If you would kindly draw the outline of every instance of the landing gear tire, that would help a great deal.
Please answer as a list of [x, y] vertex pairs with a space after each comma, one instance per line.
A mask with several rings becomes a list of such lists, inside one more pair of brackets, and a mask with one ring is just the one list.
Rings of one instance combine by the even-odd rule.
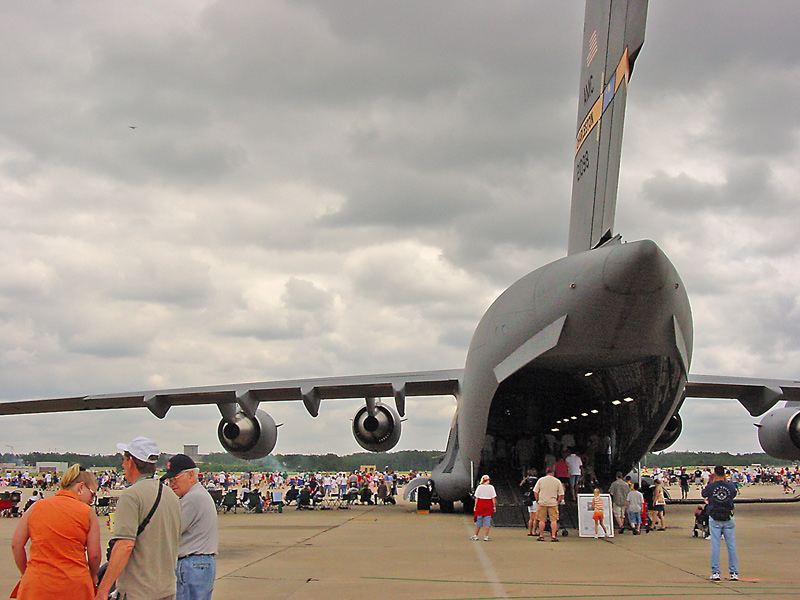
[[462, 505], [464, 514], [473, 514], [474, 510], [474, 498], [469, 497], [462, 500]]
[[443, 513], [454, 513], [454, 502], [450, 501], [440, 500], [439, 503], [440, 511]]

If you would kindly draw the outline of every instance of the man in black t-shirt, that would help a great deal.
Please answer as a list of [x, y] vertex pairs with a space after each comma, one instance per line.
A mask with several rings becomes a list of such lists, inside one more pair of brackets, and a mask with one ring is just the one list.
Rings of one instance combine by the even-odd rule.
[[520, 483], [520, 487], [524, 498], [524, 503], [527, 508], [529, 514], [528, 529], [528, 536], [532, 536], [536, 535], [538, 522], [537, 515], [538, 506], [533, 492], [537, 479], [538, 473], [536, 469], [529, 469], [528, 474]]
[[686, 473], [685, 469], [681, 469], [681, 473], [679, 477], [682, 499], [686, 499], [688, 495], [690, 483], [690, 476]]

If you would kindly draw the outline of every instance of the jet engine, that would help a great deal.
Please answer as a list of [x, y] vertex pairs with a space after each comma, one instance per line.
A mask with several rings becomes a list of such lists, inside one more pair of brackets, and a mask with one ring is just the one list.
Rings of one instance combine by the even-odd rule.
[[401, 431], [401, 419], [396, 410], [390, 406], [378, 403], [368, 398], [367, 405], [360, 408], [356, 413], [353, 419], [352, 426], [354, 436], [358, 444], [366, 450], [373, 452], [384, 452], [393, 448], [399, 442]]
[[218, 439], [226, 451], [236, 457], [247, 460], [253, 460], [265, 457], [274, 449], [277, 441], [277, 426], [273, 418], [263, 411], [257, 410], [254, 418], [250, 418], [241, 411], [237, 411], [234, 418], [230, 420], [222, 419], [218, 427]]
[[800, 460], [800, 409], [791, 407], [785, 407], [771, 411], [765, 415], [759, 424], [757, 424], [759, 442], [764, 451], [773, 457], [788, 460]]
[[676, 413], [670, 417], [664, 429], [650, 450], [652, 452], [657, 452], [666, 449], [676, 442], [682, 431], [682, 418]]

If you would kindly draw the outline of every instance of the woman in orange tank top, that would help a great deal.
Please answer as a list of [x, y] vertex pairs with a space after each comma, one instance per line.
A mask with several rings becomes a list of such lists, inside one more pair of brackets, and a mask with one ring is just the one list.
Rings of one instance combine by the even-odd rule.
[[[92, 600], [95, 596], [95, 589], [101, 557], [99, 522], [91, 505], [97, 493], [98, 485], [95, 475], [81, 469], [79, 465], [73, 465], [64, 474], [61, 481], [61, 490], [55, 496], [37, 501], [23, 515], [12, 538], [12, 549], [17, 566], [22, 574], [22, 579], [10, 596], [22, 600]], [[30, 558], [26, 552], [26, 543], [31, 539]]]

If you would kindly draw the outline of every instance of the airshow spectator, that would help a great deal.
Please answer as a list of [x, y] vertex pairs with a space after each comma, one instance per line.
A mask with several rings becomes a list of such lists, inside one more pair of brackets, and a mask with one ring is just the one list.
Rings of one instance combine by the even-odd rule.
[[681, 473], [679, 477], [682, 499], [686, 499], [688, 495], [690, 484], [690, 476], [683, 467]]
[[554, 476], [561, 481], [562, 485], [566, 490], [569, 486], [570, 479], [569, 472], [569, 466], [566, 460], [567, 454], [565, 450], [562, 455], [556, 462], [554, 466]]
[[573, 451], [565, 458], [568, 468], [570, 489], [573, 501], [577, 500], [578, 487], [583, 473], [583, 460]]
[[538, 509], [538, 504], [535, 499], [534, 490], [535, 485], [538, 479], [538, 473], [536, 469], [528, 469], [528, 475], [518, 484], [522, 489], [523, 498], [529, 514], [528, 529], [528, 536], [533, 536], [537, 535], [538, 523], [537, 513]]
[[[95, 588], [101, 557], [99, 522], [91, 505], [97, 494], [98, 484], [94, 475], [76, 464], [68, 468], [61, 480], [61, 490], [54, 496], [37, 501], [23, 515], [12, 537], [12, 550], [16, 564], [23, 577], [11, 596], [23, 600], [44, 600], [64, 598], [65, 589], [69, 589], [70, 597], [79, 600], [92, 600], [95, 596]], [[30, 557], [27, 556], [25, 545], [31, 539]]]
[[470, 538], [475, 541], [479, 540], [479, 535], [481, 528], [485, 527], [485, 534], [484, 541], [490, 541], [489, 532], [492, 525], [492, 516], [496, 509], [496, 502], [497, 494], [495, 488], [490, 482], [490, 477], [484, 474], [481, 478], [480, 483], [476, 488], [474, 494], [475, 501], [474, 510], [474, 521], [476, 526], [475, 533]]
[[210, 600], [213, 591], [216, 569], [216, 556], [218, 548], [217, 513], [214, 501], [199, 481], [198, 476], [199, 470], [191, 457], [179, 453], [167, 462], [167, 470], [163, 478], [180, 499], [181, 511], [181, 532], [176, 573], [177, 583], [176, 600]]
[[626, 508], [628, 512], [628, 516], [634, 535], [639, 535], [641, 527], [641, 518], [644, 500], [643, 494], [639, 490], [639, 484], [634, 482], [633, 489], [628, 493], [627, 497]]
[[157, 444], [148, 438], [137, 437], [129, 444], [117, 444], [118, 449], [123, 450], [122, 464], [126, 479], [131, 485], [122, 492], [117, 503], [112, 537], [113, 545], [105, 574], [97, 590], [96, 600], [106, 600], [115, 581], [121, 597], [130, 599], [151, 598], [168, 598], [176, 593], [176, 581], [175, 574], [181, 528], [181, 508], [180, 501], [173, 491], [154, 478], [157, 460], [160, 454]]
[[732, 581], [739, 581], [739, 570], [737, 550], [735, 536], [734, 499], [738, 492], [735, 484], [726, 480], [725, 469], [722, 465], [717, 465], [714, 470], [713, 480], [702, 490], [702, 496], [707, 499], [709, 508], [709, 527], [711, 538], [711, 581], [720, 581], [720, 553], [721, 537], [725, 538], [728, 555], [729, 574]]
[[662, 531], [666, 530], [665, 518], [666, 506], [666, 494], [661, 481], [662, 480], [656, 479], [653, 494], [653, 505], [655, 516], [653, 526], [657, 531]]
[[615, 481], [610, 485], [609, 492], [612, 497], [612, 510], [618, 526], [620, 534], [624, 533], [624, 517], [627, 505], [627, 497], [631, 487], [623, 480], [623, 476], [621, 472], [617, 472]]
[[600, 497], [600, 489], [595, 488], [593, 492], [592, 506], [594, 526], [594, 535], [595, 539], [599, 539], [598, 525], [603, 531], [603, 537], [607, 537], [608, 533], [604, 524], [604, 510], [603, 501]]
[[565, 493], [563, 483], [554, 476], [554, 472], [552, 468], [547, 468], [545, 477], [539, 479], [536, 483], [534, 489], [535, 498], [538, 504], [537, 517], [539, 524], [539, 532], [538, 541], [544, 541], [544, 531], [545, 523], [549, 518], [552, 537], [551, 542], [559, 542], [557, 536], [559, 513], [559, 505], [564, 498]]

